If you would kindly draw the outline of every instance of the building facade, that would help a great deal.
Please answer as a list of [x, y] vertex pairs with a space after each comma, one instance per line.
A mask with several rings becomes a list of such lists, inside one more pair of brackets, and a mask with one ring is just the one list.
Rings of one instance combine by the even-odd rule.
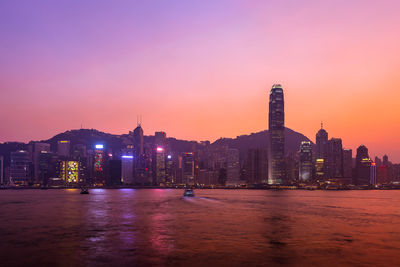
[[313, 167], [312, 153], [312, 149], [311, 142], [307, 141], [303, 141], [300, 146], [299, 161], [299, 182], [302, 183], [306, 183], [311, 181], [312, 179]]
[[285, 134], [284, 117], [284, 96], [282, 86], [279, 84], [274, 84], [270, 92], [269, 105], [269, 135], [270, 139], [269, 154], [269, 167], [268, 169], [269, 173], [268, 184], [286, 184], [287, 182], [285, 178], [285, 162], [284, 158], [285, 154], [285, 139], [284, 132]]

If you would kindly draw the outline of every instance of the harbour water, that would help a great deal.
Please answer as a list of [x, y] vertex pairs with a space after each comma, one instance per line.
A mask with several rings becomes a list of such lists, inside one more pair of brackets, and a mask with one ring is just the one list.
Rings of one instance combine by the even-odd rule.
[[0, 266], [196, 266], [347, 266], [351, 265], [366, 266], [400, 266], [400, 191], [315, 191], [289, 190], [285, 191], [259, 190], [195, 190], [195, 198], [183, 197], [183, 190], [161, 189], [91, 189], [89, 195], [81, 195], [77, 189], [60, 190], [0, 190]]

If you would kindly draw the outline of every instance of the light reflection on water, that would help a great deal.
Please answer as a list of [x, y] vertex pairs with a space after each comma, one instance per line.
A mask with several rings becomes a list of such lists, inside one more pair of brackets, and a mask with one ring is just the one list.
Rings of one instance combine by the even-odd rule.
[[23, 265], [108, 266], [112, 265], [159, 266], [180, 266], [184, 265], [201, 266], [303, 265], [399, 265], [398, 252], [400, 245], [400, 194], [396, 191], [345, 191], [339, 192], [317, 191], [210, 190], [195, 190], [196, 197], [183, 197], [183, 190], [90, 189], [90, 195], [80, 195], [78, 190], [0, 190], [0, 237], [0, 254], [3, 265]]

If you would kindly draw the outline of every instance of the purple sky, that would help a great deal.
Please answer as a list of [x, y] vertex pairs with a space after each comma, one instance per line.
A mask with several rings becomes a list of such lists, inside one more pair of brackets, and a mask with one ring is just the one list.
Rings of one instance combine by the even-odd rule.
[[331, 137], [341, 137], [345, 147], [354, 149], [363, 143], [371, 150], [371, 156], [387, 154], [392, 159], [400, 162], [400, 130], [398, 101], [400, 97], [400, 38], [399, 1], [199, 1], [14, 1], [2, 0], [0, 4], [0, 124], [0, 141], [24, 141], [45, 139], [63, 131], [80, 127], [93, 128], [116, 134], [125, 133], [136, 127], [136, 116], [142, 114], [145, 135], [162, 129], [170, 136], [187, 139], [212, 141], [222, 136], [229, 137], [267, 129], [268, 92], [273, 83], [282, 83], [285, 93], [287, 127], [303, 133], [313, 140], [322, 119]]

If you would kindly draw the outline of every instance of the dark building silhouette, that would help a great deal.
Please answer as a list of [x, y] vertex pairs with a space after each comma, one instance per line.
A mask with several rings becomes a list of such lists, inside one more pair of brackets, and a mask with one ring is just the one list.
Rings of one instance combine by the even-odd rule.
[[352, 178], [352, 167], [353, 163], [352, 154], [352, 149], [343, 149], [343, 177], [346, 178]]
[[112, 159], [108, 161], [108, 173], [106, 181], [106, 184], [109, 186], [116, 186], [121, 184], [122, 170], [122, 161], [118, 159]]
[[31, 179], [32, 175], [32, 165], [33, 167], [28, 151], [20, 150], [19, 151], [11, 152], [11, 154], [10, 158], [11, 158], [9, 174], [10, 176], [10, 181], [12, 184], [21, 185], [25, 186], [30, 184]]
[[327, 162], [328, 178], [342, 178], [343, 176], [343, 155], [342, 140], [339, 138], [331, 138], [328, 143], [327, 158]]
[[357, 185], [369, 185], [370, 183], [370, 172], [371, 160], [369, 157], [368, 153], [368, 149], [363, 145], [362, 145], [357, 148], [356, 161], [355, 181], [353, 182]]
[[274, 84], [270, 92], [269, 105], [269, 129], [270, 137], [269, 162], [269, 175], [268, 184], [286, 184], [287, 182], [285, 176], [285, 163], [284, 158], [285, 154], [284, 147], [285, 142], [284, 133], [285, 129], [284, 124], [284, 96], [282, 86], [279, 84]]
[[143, 134], [143, 130], [140, 124], [138, 124], [138, 125], [133, 132], [133, 142], [135, 153], [135, 158], [138, 159], [144, 152], [144, 147], [143, 145], [144, 141]]
[[0, 155], [0, 185], [2, 185], [6, 183], [5, 179], [4, 178], [4, 157]]
[[247, 155], [245, 167], [246, 171], [246, 182], [249, 184], [258, 184], [267, 183], [268, 179], [268, 159], [267, 154], [268, 156], [267, 150], [259, 148], [260, 149], [249, 149]]
[[327, 154], [328, 136], [328, 134], [324, 128], [323, 130], [323, 125], [321, 122], [321, 129], [317, 132], [316, 137], [316, 155], [315, 155], [317, 159], [322, 159], [326, 160]]
[[194, 185], [195, 177], [195, 170], [194, 153], [192, 152], [184, 152], [186, 153], [182, 153], [182, 160], [181, 165], [182, 171], [183, 183], [187, 185]]
[[154, 143], [156, 147], [159, 146], [164, 147], [162, 148], [166, 148], [166, 133], [162, 131], [160, 132], [155, 132]]
[[147, 158], [144, 153], [144, 143], [143, 130], [140, 123], [134, 130], [133, 133], [133, 148], [134, 150], [132, 163], [133, 165], [132, 171], [133, 169], [133, 180], [134, 184], [141, 185], [145, 184], [146, 183], [146, 179], [145, 178], [148, 174], [149, 167], [146, 171], [146, 158]]
[[41, 151], [38, 158], [38, 163], [39, 161], [38, 168], [38, 178], [39, 178], [38, 182], [42, 185], [47, 185], [48, 183], [49, 178], [57, 176], [56, 175], [55, 164], [56, 164], [54, 160], [53, 161], [54, 156], [52, 152], [42, 151]]

